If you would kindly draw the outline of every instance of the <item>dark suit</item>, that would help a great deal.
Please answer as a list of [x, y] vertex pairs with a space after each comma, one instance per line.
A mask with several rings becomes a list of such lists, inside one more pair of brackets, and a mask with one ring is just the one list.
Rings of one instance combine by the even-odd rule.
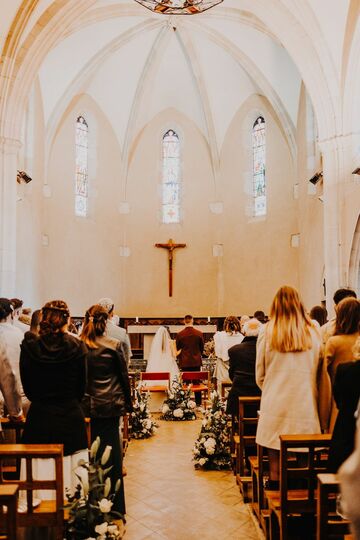
[[203, 333], [190, 326], [188, 326], [176, 335], [176, 345], [177, 349], [182, 351], [178, 357], [180, 369], [185, 370], [189, 368], [200, 368], [202, 364], [202, 354], [204, 347]]
[[330, 472], [336, 472], [340, 466], [354, 450], [354, 443], [356, 427], [356, 420], [354, 416], [356, 411], [360, 396], [360, 361], [339, 364], [336, 372], [333, 390], [334, 398], [339, 411], [334, 428], [329, 455], [329, 463], [328, 467]]
[[256, 349], [257, 337], [248, 336], [239, 344], [235, 345], [229, 349], [229, 376], [233, 383], [232, 387], [229, 393], [227, 404], [227, 413], [237, 416], [238, 412], [238, 396], [257, 396], [262, 393], [256, 383], [255, 378]]

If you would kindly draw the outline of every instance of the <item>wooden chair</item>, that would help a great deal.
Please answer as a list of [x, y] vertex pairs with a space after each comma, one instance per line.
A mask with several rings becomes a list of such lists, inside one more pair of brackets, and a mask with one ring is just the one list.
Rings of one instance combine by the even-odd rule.
[[232, 386], [232, 382], [230, 381], [223, 381], [220, 385], [221, 390], [220, 393], [222, 398], [226, 398], [229, 390], [230, 390]]
[[[5, 432], [13, 432], [5, 439], [4, 444], [20, 444], [23, 430], [25, 426], [25, 421], [19, 422], [12, 422], [9, 418], [4, 417], [0, 418], [1, 429]], [[20, 460], [11, 459], [4, 463], [3, 468], [3, 472], [6, 478], [16, 479], [15, 480], [20, 478]]]
[[[17, 538], [17, 517], [18, 495], [19, 488], [18, 484], [8, 485], [0, 485], [0, 523], [6, 522], [6, 526], [5, 530], [0, 532], [0, 538], [5, 538], [9, 540], [13, 540]], [[7, 506], [7, 511], [5, 515], [3, 510], [3, 506]]]
[[[280, 537], [280, 540], [288, 540], [289, 517], [314, 517], [316, 512], [317, 482], [317, 474], [326, 472], [327, 457], [331, 439], [331, 435], [313, 434], [315, 435], [280, 435], [280, 491], [265, 491], [270, 513], [270, 540]], [[298, 448], [304, 452], [299, 453]]]
[[[19, 491], [26, 491], [27, 512], [18, 512], [18, 527], [54, 527], [56, 540], [63, 540], [64, 509], [63, 511], [64, 500], [63, 477], [63, 445], [9, 445], [5, 444], [0, 446], [0, 484], [7, 486], [17, 484], [19, 487]], [[13, 458], [25, 460], [25, 480], [5, 480], [3, 476], [2, 465], [3, 461], [9, 458]], [[50, 459], [55, 460], [55, 479], [51, 480], [33, 480], [32, 460], [37, 459]], [[33, 490], [49, 490], [55, 492], [55, 499], [42, 500], [38, 506], [34, 506]]]
[[348, 534], [349, 534], [350, 525], [350, 521], [343, 518], [336, 513], [336, 500], [340, 490], [339, 489], [340, 484], [336, 474], [318, 474], [317, 521], [317, 527], [316, 540], [328, 540], [332, 538], [341, 538]]
[[[210, 371], [191, 371], [189, 372], [185, 371], [181, 373], [181, 380], [183, 384], [183, 388], [187, 388], [191, 383], [191, 390], [194, 392], [200, 392], [203, 399], [205, 393], [205, 399], [208, 400], [210, 399], [211, 385]], [[198, 382], [194, 384], [192, 382], [193, 380]]]
[[237, 435], [234, 436], [235, 450], [236, 457], [235, 460], [235, 466], [236, 480], [242, 494], [245, 502], [249, 501], [252, 484], [252, 478], [258, 467], [256, 455], [256, 428], [258, 420], [257, 411], [260, 406], [260, 396], [240, 396], [238, 399], [238, 418]]
[[143, 392], [165, 392], [169, 389], [170, 383], [170, 372], [141, 372], [140, 377], [140, 382], [149, 381], [166, 381], [166, 384], [149, 386], [141, 386], [140, 390]]

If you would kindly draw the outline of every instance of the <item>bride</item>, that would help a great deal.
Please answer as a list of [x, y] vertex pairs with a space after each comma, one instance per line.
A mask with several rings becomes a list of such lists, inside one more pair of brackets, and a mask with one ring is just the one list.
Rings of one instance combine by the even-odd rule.
[[177, 365], [171, 339], [168, 330], [161, 325], [154, 337], [151, 347], [147, 365], [146, 372], [170, 372], [170, 382], [179, 375], [179, 369]]

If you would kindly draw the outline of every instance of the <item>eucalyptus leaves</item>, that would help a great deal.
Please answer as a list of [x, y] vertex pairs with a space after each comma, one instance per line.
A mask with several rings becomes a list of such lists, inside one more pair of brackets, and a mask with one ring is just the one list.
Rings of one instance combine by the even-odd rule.
[[112, 511], [113, 500], [120, 487], [120, 480], [116, 481], [115, 489], [111, 493], [111, 480], [109, 476], [112, 467], [106, 467], [111, 455], [112, 448], [107, 445], [101, 456], [98, 456], [100, 445], [100, 439], [98, 436], [91, 446], [89, 462], [80, 459], [76, 473], [79, 482], [74, 494], [67, 493], [68, 504], [64, 507], [68, 510], [69, 516], [66, 526], [66, 540], [94, 540], [121, 539], [124, 533], [123, 522], [123, 516], [117, 512]]

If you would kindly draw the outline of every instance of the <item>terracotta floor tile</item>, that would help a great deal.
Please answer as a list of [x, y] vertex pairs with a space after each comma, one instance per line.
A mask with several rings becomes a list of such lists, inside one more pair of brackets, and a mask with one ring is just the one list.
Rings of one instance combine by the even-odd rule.
[[125, 489], [128, 519], [124, 540], [231, 540], [260, 540], [264, 538], [250, 515], [250, 509], [243, 502], [232, 471], [203, 471], [194, 469], [191, 450], [199, 432], [201, 422], [169, 422], [159, 421], [159, 430], [155, 436], [146, 440], [131, 440], [125, 459], [128, 474], [125, 481]]

